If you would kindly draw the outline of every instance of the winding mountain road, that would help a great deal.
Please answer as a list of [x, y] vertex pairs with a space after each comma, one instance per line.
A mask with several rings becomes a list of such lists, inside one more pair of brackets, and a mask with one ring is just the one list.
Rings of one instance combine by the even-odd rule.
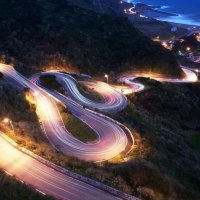
[[16, 178], [26, 183], [31, 184], [35, 188], [45, 194], [48, 194], [54, 196], [59, 199], [68, 200], [113, 200], [122, 199], [103, 191], [88, 184], [75, 179], [70, 177], [51, 168], [45, 165], [33, 158], [18, 150], [7, 142], [0, 134], [0, 150], [1, 154], [0, 159], [0, 168], [4, 169], [7, 172], [11, 175], [15, 175]]
[[[56, 72], [55, 74], [57, 78], [62, 84], [69, 95], [68, 97], [58, 93], [58, 92], [44, 88], [40, 85], [38, 77], [34, 77], [31, 81], [27, 79], [15, 71], [13, 67], [4, 64], [0, 64], [0, 71], [9, 82], [20, 88], [30, 88], [31, 93], [35, 96], [37, 109], [37, 113], [40, 119], [43, 124], [46, 135], [51, 142], [55, 147], [59, 146], [60, 150], [67, 154], [75, 156], [85, 160], [100, 161], [110, 159], [125, 150], [127, 143], [127, 134], [123, 128], [116, 122], [108, 118], [86, 109], [81, 105], [86, 105], [92, 108], [93, 106], [105, 112], [115, 112], [125, 108], [127, 101], [126, 97], [121, 94], [111, 87], [106, 84], [100, 83], [87, 83], [94, 85], [91, 87], [96, 87], [98, 91], [102, 91], [105, 101], [102, 103], [96, 103], [82, 96], [79, 92], [76, 85], [76, 81], [68, 75]], [[57, 171], [15, 148], [3, 138], [0, 133], [0, 166], [10, 174], [14, 175], [19, 179], [30, 184], [39, 190], [43, 192], [65, 200], [102, 200], [123, 199], [99, 189], [79, 180], [70, 177]], [[61, 102], [67, 106], [77, 118], [83, 121], [93, 129], [97, 133], [98, 137], [96, 141], [89, 143], [84, 143], [73, 137], [65, 128], [61, 117], [56, 105], [56, 101]], [[120, 81], [130, 86], [129, 91], [136, 92], [144, 89], [143, 84], [133, 83], [136, 76], [132, 75], [120, 77]], [[186, 75], [185, 79], [159, 79], [159, 81], [170, 82], [193, 82], [197, 81], [197, 77], [194, 72], [186, 68], [182, 68]], [[137, 198], [131, 197], [127, 199], [135, 199]]]
[[154, 79], [161, 82], [179, 83], [193, 83], [199, 80], [195, 72], [189, 68], [181, 66], [181, 68], [183, 71], [185, 75], [186, 76], [182, 79], [163, 78], [152, 77], [148, 74], [135, 74], [123, 75], [119, 78], [119, 82], [124, 83], [132, 88], [132, 93], [135, 92], [136, 92], [135, 87], [139, 86], [137, 91], [140, 91], [144, 89], [144, 85], [134, 82], [134, 78], [135, 79], [138, 77], [145, 77]]
[[[98, 103], [100, 102], [93, 101], [83, 96], [78, 89], [77, 85], [77, 81], [71, 76], [67, 74], [58, 72], [46, 72], [41, 74], [51, 74], [55, 75], [57, 80], [61, 83], [63, 87], [71, 99], [80, 104], [89, 108], [97, 108], [98, 110], [111, 113], [112, 112], [117, 112], [123, 110], [127, 105], [127, 100], [126, 96], [123, 95], [112, 87], [105, 83], [99, 81], [93, 82], [83, 82], [87, 85], [95, 89], [95, 91], [102, 95], [104, 100], [105, 101]], [[40, 77], [34, 77], [37, 79]], [[38, 84], [38, 79], [37, 82]]]
[[[127, 136], [124, 130], [116, 123], [108, 119], [95, 114], [83, 108], [82, 106], [71, 99], [61, 95], [58, 93], [45, 89], [45, 90], [35, 85], [33, 79], [32, 82], [28, 80], [24, 77], [18, 73], [10, 66], [4, 65], [0, 67], [0, 71], [4, 73], [4, 76], [13, 84], [23, 88], [29, 88], [36, 100], [37, 113], [41, 122], [42, 122], [46, 135], [50, 142], [61, 151], [69, 155], [77, 157], [81, 159], [92, 161], [101, 161], [110, 159], [116, 156], [126, 149], [127, 141]], [[77, 139], [70, 133], [66, 130], [60, 114], [57, 108], [56, 99], [67, 105], [74, 115], [87, 124], [95, 131], [98, 137], [97, 141], [85, 143]]]
[[[55, 144], [58, 142], [63, 145], [61, 146], [66, 153], [88, 160], [98, 161], [102, 160], [109, 159], [118, 154], [125, 149], [127, 141], [127, 137], [124, 131], [119, 125], [112, 121], [104, 118], [86, 110], [81, 106], [69, 98], [62, 96], [58, 96], [60, 100], [72, 109], [79, 118], [83, 117], [87, 122], [95, 125], [93, 127], [99, 136], [98, 140], [89, 144], [83, 143], [72, 136], [65, 128], [59, 112], [56, 106], [56, 101], [52, 97], [53, 94], [47, 95], [47, 92], [35, 85], [27, 79], [15, 71], [13, 67], [6, 65], [0, 64], [0, 72], [4, 73], [4, 78], [8, 80], [12, 84], [22, 89], [25, 88], [29, 88], [31, 92], [35, 97], [36, 101], [37, 111], [39, 117], [42, 122], [47, 136], [50, 141]], [[35, 188], [44, 193], [66, 200], [104, 200], [125, 199], [115, 195], [92, 186], [89, 184], [70, 177], [57, 171], [15, 148], [3, 138], [0, 133], [0, 150], [1, 154], [0, 159], [0, 167], [22, 181], [32, 185]], [[135, 199], [137, 198], [131, 197], [128, 199]]]

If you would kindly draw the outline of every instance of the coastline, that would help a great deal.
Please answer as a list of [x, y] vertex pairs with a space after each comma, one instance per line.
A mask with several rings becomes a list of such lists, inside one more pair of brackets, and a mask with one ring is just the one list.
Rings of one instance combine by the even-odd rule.
[[147, 9], [141, 12], [140, 13], [145, 16], [150, 18], [154, 18], [167, 17], [175, 17], [179, 15], [171, 13], [170, 13], [157, 10], [149, 9]]
[[141, 3], [130, 3], [134, 6], [131, 8], [130, 9], [134, 12], [136, 12], [140, 14], [146, 14], [147, 12], [147, 17], [165, 17], [174, 16], [172, 17], [178, 16], [177, 14], [163, 11], [157, 9], [161, 9], [163, 7], [159, 5], [149, 5]]
[[173, 13], [162, 11], [157, 9], [161, 9], [163, 7], [160, 5], [149, 5], [141, 3], [130, 3], [134, 6], [131, 9], [130, 7], [131, 14], [132, 14], [136, 13], [145, 18], [147, 18], [150, 20], [156, 20], [166, 22], [172, 25], [173, 26], [189, 29], [196, 27], [196, 28], [200, 28], [200, 23], [198, 24], [189, 19], [187, 20], [181, 15]]

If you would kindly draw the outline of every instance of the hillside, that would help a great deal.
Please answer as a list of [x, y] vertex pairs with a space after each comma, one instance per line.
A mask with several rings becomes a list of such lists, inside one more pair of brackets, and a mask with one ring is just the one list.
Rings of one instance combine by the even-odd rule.
[[39, 71], [48, 66], [60, 66], [67, 69], [70, 68], [77, 69], [82, 72], [99, 75], [113, 71], [116, 73], [123, 72], [131, 69], [142, 70], [144, 69], [153, 72], [159, 72], [171, 76], [182, 76], [182, 73], [176, 61], [170, 52], [159, 45], [153, 42], [142, 34], [129, 23], [127, 19], [117, 17], [113, 15], [95, 13], [95, 12], [74, 6], [68, 5], [65, 0], [23, 0], [19, 1], [3, 0], [0, 3], [0, 51], [1, 57], [9, 63], [14, 63], [17, 69], [24, 73], [29, 73]]
[[[0, 116], [0, 130], [4, 131], [22, 146], [23, 146], [51, 161], [61, 166], [99, 181], [117, 188], [125, 192], [132, 194], [145, 200], [175, 200], [179, 199], [184, 200], [199, 200], [200, 196], [199, 189], [200, 175], [200, 120], [200, 90], [199, 83], [178, 85], [179, 84], [164, 84], [143, 78], [138, 78], [138, 80], [146, 85], [146, 90], [135, 94], [129, 97], [129, 103], [127, 109], [111, 116], [128, 126], [132, 131], [135, 141], [134, 149], [129, 153], [130, 158], [126, 162], [118, 163], [106, 162], [101, 164], [100, 166], [94, 163], [82, 161], [75, 158], [68, 157], [54, 150], [48, 142], [44, 135], [41, 131], [35, 111], [35, 106], [26, 101], [23, 94], [7, 83], [4, 79], [0, 78], [0, 101], [1, 105]], [[4, 117], [9, 117], [13, 122], [15, 129], [15, 134], [11, 131], [11, 127], [3, 122]], [[15, 185], [16, 189], [23, 187], [20, 185]]]
[[[0, 113], [0, 130], [5, 131], [8, 135], [12, 135], [20, 144], [22, 140], [19, 139], [20, 137], [25, 139], [28, 146], [31, 143], [30, 138], [25, 135], [27, 133], [31, 135], [39, 142], [42, 134], [35, 111], [35, 107], [33, 106], [31, 107], [26, 101], [23, 93], [17, 90], [13, 87], [6, 81], [2, 78], [2, 74], [0, 72], [0, 102], [1, 106]], [[32, 187], [24, 184], [14, 178], [7, 175], [0, 169], [0, 199], [13, 200], [36, 200], [34, 199], [41, 200], [54, 200], [54, 198], [49, 197], [45, 197], [39, 193], [35, 191]], [[9, 118], [12, 122], [15, 132], [14, 134], [9, 123], [4, 123], [4, 118]]]
[[[177, 54], [178, 56], [180, 53], [180, 52], [184, 54], [190, 53], [193, 52], [193, 54], [196, 54], [200, 52], [200, 41], [198, 40], [196, 35], [194, 33], [193, 35], [187, 36], [180, 38], [180, 40], [176, 41], [173, 48], [173, 52]], [[189, 46], [190, 50], [188, 51], [187, 49]]]
[[[129, 99], [129, 107], [116, 116], [117, 119], [131, 127], [139, 133], [140, 140], [137, 139], [138, 135], [135, 135], [136, 141], [136, 146], [131, 155], [135, 158], [126, 163], [121, 165], [121, 171], [118, 173], [125, 175], [130, 185], [134, 185], [136, 189], [143, 199], [153, 199], [157, 200], [166, 199], [177, 199], [186, 200], [193, 199], [198, 200], [200, 197], [200, 144], [200, 88], [198, 83], [194, 85], [190, 84], [181, 85], [167, 84], [162, 84], [158, 82], [144, 79], [139, 80], [146, 84], [148, 89], [139, 93], [132, 95]], [[145, 150], [148, 146], [148, 151]]]
[[[22, 91], [18, 90], [7, 82], [4, 78], [1, 78], [0, 79], [0, 102], [1, 106], [0, 113], [0, 130], [7, 133], [10, 136], [14, 139], [20, 144], [22, 144], [23, 140], [27, 142], [23, 142], [28, 146], [32, 146], [32, 151], [36, 150], [40, 150], [37, 148], [33, 145], [29, 145], [33, 142], [30, 140], [34, 140], [40, 143], [47, 140], [46, 139], [41, 130], [37, 115], [36, 114], [36, 108], [34, 104], [28, 103], [27, 99], [26, 90]], [[4, 123], [4, 121], [5, 117], [11, 120], [15, 131], [17, 134], [14, 133], [11, 128], [9, 123]], [[1, 73], [0, 72], [0, 77], [1, 77]]]
[[94, 10], [98, 12], [103, 12], [116, 14], [123, 15], [123, 10], [121, 6], [117, 0], [85, 0], [69, 0], [67, 1], [73, 5], [76, 5], [84, 7], [82, 8], [90, 9]]

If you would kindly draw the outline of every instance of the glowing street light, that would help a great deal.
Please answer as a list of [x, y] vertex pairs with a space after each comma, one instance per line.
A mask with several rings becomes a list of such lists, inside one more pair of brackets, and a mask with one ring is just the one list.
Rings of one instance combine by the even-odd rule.
[[185, 49], [189, 52], [191, 49], [192, 48], [188, 47]]
[[4, 118], [3, 122], [6, 123], [10, 122], [9, 121], [9, 119], [8, 118]]
[[108, 79], [109, 77], [106, 73], [104, 77], [107, 79], [107, 83], [108, 83]]
[[3, 122], [7, 124], [8, 123], [9, 123], [14, 133], [15, 133], [14, 128], [14, 127], [12, 122], [13, 121], [8, 118], [4, 118]]
[[182, 53], [179, 49], [178, 53], [181, 57]]

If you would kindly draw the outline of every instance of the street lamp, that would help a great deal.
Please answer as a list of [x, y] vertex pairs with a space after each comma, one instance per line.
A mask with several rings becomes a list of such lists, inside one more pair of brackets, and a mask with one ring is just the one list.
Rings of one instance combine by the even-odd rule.
[[8, 118], [4, 118], [3, 122], [6, 123], [10, 122], [9, 121], [9, 119]]
[[188, 52], [191, 51], [191, 47], [187, 47], [186, 49]]
[[8, 118], [4, 118], [3, 122], [5, 123], [9, 123], [14, 133], [16, 133], [14, 131], [14, 127], [12, 122], [13, 121]]
[[108, 83], [108, 79], [109, 77], [106, 73], [104, 77], [107, 79], [107, 83]]

